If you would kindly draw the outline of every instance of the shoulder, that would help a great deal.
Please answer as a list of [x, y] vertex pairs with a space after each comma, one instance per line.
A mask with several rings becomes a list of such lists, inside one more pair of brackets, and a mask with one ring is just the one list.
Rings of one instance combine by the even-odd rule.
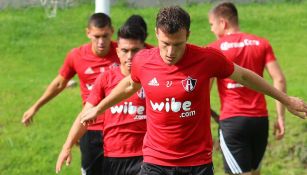
[[116, 41], [111, 41], [110, 45], [111, 47], [111, 49], [117, 50], [116, 49], [118, 45]]
[[215, 56], [223, 55], [223, 53], [219, 50], [217, 48], [213, 47], [210, 45], [202, 47], [196, 46], [197, 45], [188, 44], [189, 53], [190, 52], [197, 54], [202, 55], [206, 57], [211, 57], [217, 55]]
[[150, 59], [158, 54], [159, 54], [159, 52], [158, 48], [154, 47], [153, 48], [147, 49], [143, 49], [138, 52], [134, 57], [133, 59], [138, 61], [139, 63], [140, 61], [143, 62], [147, 60], [151, 60]]
[[263, 37], [253, 34], [251, 34], [245, 33], [246, 36], [251, 39], [259, 41], [259, 45], [267, 46], [271, 44], [270, 43], [269, 40]]
[[148, 43], [145, 43], [145, 48], [148, 49], [154, 48], [154, 46]]
[[90, 43], [87, 43], [78, 47], [76, 47], [70, 50], [68, 54], [69, 55], [80, 56], [86, 53], [91, 47]]

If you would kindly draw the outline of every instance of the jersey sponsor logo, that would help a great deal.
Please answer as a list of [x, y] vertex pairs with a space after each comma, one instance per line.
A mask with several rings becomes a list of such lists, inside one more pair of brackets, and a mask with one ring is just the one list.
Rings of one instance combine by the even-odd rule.
[[154, 102], [150, 100], [151, 108], [155, 111], [176, 112], [174, 113], [176, 113], [180, 111], [181, 110], [184, 112], [180, 113], [180, 116], [178, 117], [182, 118], [194, 116], [196, 115], [196, 111], [194, 110], [191, 111], [191, 107], [192, 103], [191, 101], [183, 101], [185, 102], [176, 101], [174, 97], [172, 97], [170, 101], [170, 98], [166, 98], [165, 101], [166, 102]]
[[135, 115], [134, 120], [142, 120], [146, 119], [146, 115]]
[[145, 109], [145, 107], [143, 106], [134, 106], [132, 102], [124, 102], [124, 104], [112, 106], [110, 109], [111, 109], [111, 113], [114, 114], [131, 114], [129, 115], [135, 114], [140, 115], [144, 115]]
[[85, 71], [84, 73], [87, 74], [94, 74], [94, 72], [92, 68], [90, 67], [88, 67]]
[[188, 77], [184, 80], [182, 80], [182, 84], [184, 88], [187, 92], [191, 92], [195, 89], [197, 81], [197, 80], [190, 77]]
[[145, 96], [145, 92], [143, 88], [141, 88], [137, 93], [138, 97], [141, 99], [145, 99], [146, 95]]
[[242, 48], [246, 46], [259, 46], [260, 44], [261, 43], [257, 40], [253, 40], [245, 39], [241, 42], [225, 42], [221, 43], [220, 48], [220, 49], [224, 51], [234, 48]]
[[92, 84], [86, 84], [87, 89], [90, 91], [92, 90], [94, 85]]
[[227, 89], [232, 89], [244, 87], [242, 84], [236, 83], [228, 83], [227, 85]]
[[155, 76], [153, 79], [149, 81], [148, 85], [151, 86], [159, 86], [159, 84]]

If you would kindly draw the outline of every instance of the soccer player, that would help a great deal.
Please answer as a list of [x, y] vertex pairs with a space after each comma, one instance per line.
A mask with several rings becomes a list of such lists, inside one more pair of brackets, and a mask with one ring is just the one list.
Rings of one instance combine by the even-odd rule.
[[[72, 49], [68, 54], [56, 78], [53, 80], [44, 93], [23, 115], [22, 122], [27, 126], [31, 123], [36, 112], [44, 105], [64, 90], [68, 81], [76, 74], [77, 74], [80, 80], [80, 86], [83, 105], [88, 96], [98, 75], [106, 70], [119, 66], [119, 60], [116, 53], [116, 43], [111, 41], [111, 38], [113, 33], [113, 29], [110, 18], [106, 14], [100, 13], [96, 13], [89, 18], [88, 25], [86, 29], [86, 33], [91, 42], [83, 45], [77, 48]], [[102, 142], [102, 130], [100, 117], [97, 122], [88, 127], [88, 131], [86, 133], [80, 140], [80, 145], [82, 164], [82, 174], [91, 175], [102, 174], [103, 157]]]
[[[136, 175], [140, 170], [143, 159], [142, 152], [143, 139], [146, 131], [145, 98], [144, 90], [141, 90], [128, 99], [117, 104], [104, 113], [103, 131], [104, 135], [104, 147], [100, 149], [104, 149], [104, 174], [112, 175], [117, 174]], [[105, 96], [109, 94], [119, 81], [130, 74], [131, 64], [132, 58], [137, 52], [145, 47], [146, 31], [137, 23], [126, 23], [118, 30], [118, 47], [116, 48], [117, 54], [120, 60], [120, 67], [103, 73], [96, 79], [93, 89], [85, 105], [84, 109], [97, 105]], [[56, 172], [60, 171], [61, 167], [65, 160], [69, 163], [71, 155], [71, 149], [73, 145], [84, 132], [87, 128], [82, 126], [78, 117], [74, 123], [67, 139], [59, 156], [56, 167]]]
[[[145, 41], [148, 35], [147, 30], [147, 25], [144, 19], [141, 15], [133, 14], [135, 15], [131, 15], [126, 21], [124, 25], [138, 25], [138, 26], [143, 28], [145, 32]], [[145, 43], [145, 48], [147, 48], [148, 49], [153, 47], [153, 46], [147, 43]]]
[[257, 90], [270, 96], [282, 102], [293, 113], [303, 118], [306, 118], [307, 106], [302, 99], [294, 97], [290, 97], [270, 85], [258, 75], [231, 62], [219, 51], [213, 48], [202, 48], [186, 43], [190, 33], [190, 15], [179, 6], [162, 8], [159, 12], [156, 19], [156, 34], [158, 41], [158, 48], [146, 49], [139, 52], [134, 57], [131, 70], [131, 75], [126, 77], [115, 87], [111, 93], [100, 102], [97, 106], [87, 109], [80, 114], [81, 122], [85, 125], [95, 119], [97, 115], [120, 101], [130, 96], [142, 87], [144, 88], [146, 96], [146, 109], [147, 131], [144, 139], [143, 152], [144, 162], [142, 166], [140, 175], [155, 175], [160, 174], [169, 175], [180, 174], [203, 175], [209, 175], [213, 174], [212, 156], [212, 140], [210, 128], [210, 113], [209, 82], [211, 77], [224, 78], [229, 77], [239, 83]]
[[[217, 79], [218, 89], [221, 102], [220, 127], [220, 144], [224, 158], [224, 166], [226, 173], [233, 174], [260, 175], [260, 164], [266, 149], [268, 137], [268, 112], [264, 95], [248, 88], [237, 82], [231, 79]], [[209, 13], [209, 21], [212, 31], [218, 40], [208, 45], [220, 50], [229, 60], [240, 66], [253, 71], [262, 77], [265, 68], [274, 82], [274, 87], [279, 90], [285, 92], [286, 90], [286, 82], [285, 78], [273, 52], [271, 45], [267, 40], [254, 35], [241, 32], [239, 25], [238, 13], [234, 4], [230, 2], [222, 2], [213, 7]], [[280, 139], [284, 136], [285, 130], [284, 122], [285, 108], [278, 100], [276, 104], [277, 120], [274, 126], [276, 138]]]

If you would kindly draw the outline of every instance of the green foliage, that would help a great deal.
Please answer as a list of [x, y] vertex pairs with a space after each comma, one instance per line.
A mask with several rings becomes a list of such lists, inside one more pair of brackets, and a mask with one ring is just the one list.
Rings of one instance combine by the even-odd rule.
[[[46, 18], [43, 8], [29, 8], [21, 10], [6, 9], [0, 12], [0, 51], [1, 55], [0, 78], [0, 174], [20, 175], [47, 174], [54, 174], [55, 164], [59, 152], [75, 117], [82, 107], [78, 88], [66, 90], [54, 100], [41, 109], [35, 118], [34, 124], [28, 128], [23, 127], [20, 122], [23, 113], [42, 93], [52, 79], [56, 76], [66, 54], [70, 49], [88, 41], [85, 35], [86, 21], [94, 8], [94, 4], [82, 4], [77, 7], [59, 10], [56, 18]], [[306, 58], [306, 46], [307, 40], [306, 36], [307, 18], [306, 3], [297, 4], [293, 3], [243, 4], [238, 5], [241, 23], [241, 30], [246, 32], [253, 33], [266, 38], [270, 41], [286, 76], [289, 94], [307, 99], [307, 91], [305, 87], [307, 83]], [[281, 141], [277, 141], [273, 138], [271, 129], [268, 149], [263, 164], [263, 174], [286, 174], [291, 175], [306, 174], [307, 158], [307, 123], [287, 113], [286, 128], [286, 137]], [[206, 16], [211, 4], [187, 5], [186, 10], [190, 12], [192, 19], [190, 42], [200, 45], [204, 45], [213, 41], [214, 37], [210, 32], [207, 16]], [[152, 44], [156, 44], [154, 29], [157, 8], [151, 8], [141, 9], [122, 6], [113, 6], [111, 14], [116, 31], [130, 14], [142, 14], [148, 24], [149, 33], [148, 42]], [[62, 174], [80, 174], [80, 159], [78, 149], [73, 149], [74, 158], [71, 167], [63, 167]], [[219, 152], [214, 152], [214, 159], [215, 169], [217, 175], [223, 174], [221, 156]], [[271, 127], [275, 118], [274, 102], [271, 98], [267, 98], [271, 117]], [[215, 89], [212, 98], [212, 107], [218, 110], [219, 103]], [[215, 138], [217, 134], [217, 125], [212, 122], [212, 132]]]

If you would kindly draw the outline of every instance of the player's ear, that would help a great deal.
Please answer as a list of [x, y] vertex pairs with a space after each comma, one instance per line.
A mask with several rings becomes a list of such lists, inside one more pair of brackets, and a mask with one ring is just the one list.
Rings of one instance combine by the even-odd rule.
[[228, 24], [228, 21], [224, 18], [220, 18], [220, 25], [221, 25], [223, 29], [227, 29], [228, 25], [227, 27]]
[[191, 30], [187, 31], [187, 37], [186, 35], [187, 39], [187, 41], [190, 35], [191, 31], [189, 31]]
[[88, 27], [85, 29], [86, 35], [89, 39], [90, 38], [89, 33], [90, 35], [90, 28]]
[[155, 26], [155, 34], [158, 39], [158, 30]]
[[112, 26], [111, 25], [112, 36], [114, 32], [114, 27]]

